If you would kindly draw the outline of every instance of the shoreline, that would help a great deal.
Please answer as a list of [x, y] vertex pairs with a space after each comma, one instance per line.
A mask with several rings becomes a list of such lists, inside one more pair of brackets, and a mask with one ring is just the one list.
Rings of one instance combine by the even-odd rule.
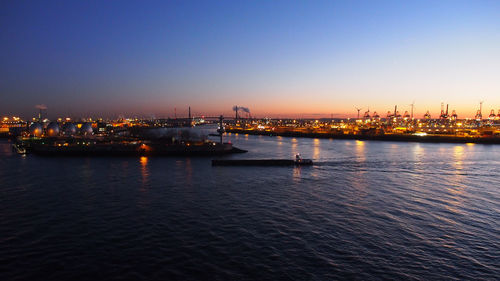
[[284, 132], [254, 131], [235, 129], [226, 129], [226, 133], [233, 133], [253, 135], [261, 135], [276, 136], [291, 137], [312, 138], [335, 139], [361, 140], [378, 141], [414, 142], [433, 143], [464, 143], [487, 144], [500, 144], [500, 138], [492, 137], [462, 137], [452, 136], [430, 135], [425, 136], [405, 135], [365, 135], [343, 134], [319, 133]]

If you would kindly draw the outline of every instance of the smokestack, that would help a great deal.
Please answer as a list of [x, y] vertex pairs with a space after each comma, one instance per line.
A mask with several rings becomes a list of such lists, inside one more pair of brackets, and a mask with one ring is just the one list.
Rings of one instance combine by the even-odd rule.
[[191, 115], [191, 109], [189, 105], [188, 110], [188, 114], [189, 126], [192, 126]]
[[43, 104], [38, 104], [40, 105], [36, 105], [35, 108], [39, 109], [39, 113], [38, 117], [40, 123], [41, 122], [43, 117], [43, 110], [47, 110], [47, 106]]

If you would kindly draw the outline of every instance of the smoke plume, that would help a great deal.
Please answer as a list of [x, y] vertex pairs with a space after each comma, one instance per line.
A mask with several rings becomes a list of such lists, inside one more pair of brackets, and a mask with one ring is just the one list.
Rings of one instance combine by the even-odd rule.
[[245, 112], [246, 113], [250, 113], [250, 109], [248, 107], [238, 106], [234, 105], [236, 106], [233, 106], [233, 111], [237, 111], [236, 110]]

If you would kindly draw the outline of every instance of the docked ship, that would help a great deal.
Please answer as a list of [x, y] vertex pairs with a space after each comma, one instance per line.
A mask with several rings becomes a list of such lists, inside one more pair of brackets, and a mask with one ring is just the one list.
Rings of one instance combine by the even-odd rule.
[[221, 143], [210, 141], [193, 141], [171, 142], [160, 140], [107, 139], [66, 138], [41, 138], [37, 139], [31, 138], [29, 139], [18, 139], [15, 146], [18, 151], [49, 156], [208, 156], [221, 155], [235, 153], [242, 153], [247, 151], [233, 147], [231, 143]]

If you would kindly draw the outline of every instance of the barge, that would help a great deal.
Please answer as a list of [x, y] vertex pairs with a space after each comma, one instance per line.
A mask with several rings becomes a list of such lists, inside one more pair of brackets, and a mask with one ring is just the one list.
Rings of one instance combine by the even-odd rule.
[[293, 160], [287, 159], [228, 159], [213, 159], [212, 162], [212, 166], [308, 166], [313, 165], [312, 160], [308, 159]]

